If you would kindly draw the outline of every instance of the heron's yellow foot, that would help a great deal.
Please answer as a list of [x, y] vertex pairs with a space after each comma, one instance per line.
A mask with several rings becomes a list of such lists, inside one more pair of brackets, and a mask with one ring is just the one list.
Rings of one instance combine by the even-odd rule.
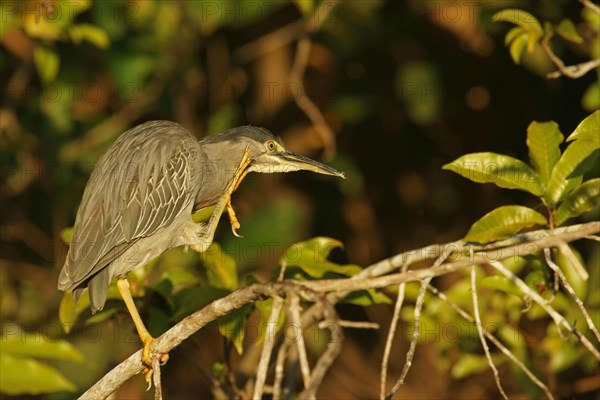
[[[153, 366], [153, 360], [151, 356], [152, 343], [156, 340], [150, 336], [147, 337], [142, 339], [143, 341], [142, 362], [145, 366], [143, 372], [145, 376], [145, 379], [148, 385], [147, 390], [149, 390], [152, 384]], [[162, 366], [168, 361], [169, 357], [168, 353], [160, 355], [159, 359]]]
[[230, 200], [228, 201], [226, 206], [231, 225], [232, 231], [234, 235], [238, 237], [243, 237], [237, 233], [237, 228], [238, 230], [241, 226], [238, 220]]

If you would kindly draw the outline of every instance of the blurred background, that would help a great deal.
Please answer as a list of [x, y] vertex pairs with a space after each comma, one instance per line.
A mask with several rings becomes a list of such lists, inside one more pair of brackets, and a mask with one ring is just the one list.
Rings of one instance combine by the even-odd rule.
[[[0, 1], [1, 174], [0, 277], [2, 334], [48, 338], [54, 343], [63, 338], [77, 350], [61, 359], [45, 359], [39, 366], [59, 373], [67, 382], [50, 390], [8, 391], [5, 395], [57, 399], [74, 397], [140, 346], [122, 304], [115, 300], [101, 317], [82, 316], [67, 336], [57, 320], [62, 293], [55, 286], [67, 249], [60, 233], [72, 225], [83, 190], [95, 162], [122, 132], [140, 123], [161, 118], [181, 123], [198, 139], [243, 124], [261, 125], [281, 137], [289, 150], [326, 162], [346, 172], [347, 181], [303, 173], [247, 177], [233, 198], [244, 239], [235, 238], [223, 220], [215, 239], [236, 265], [242, 282], [251, 275], [262, 282], [270, 279], [283, 251], [293, 243], [319, 235], [339, 239], [345, 246], [331, 255], [338, 262], [365, 266], [404, 250], [461, 239], [475, 220], [499, 205], [516, 204], [538, 207], [535, 197], [470, 182], [440, 168], [465, 153], [491, 151], [527, 160], [526, 127], [532, 120], [557, 122], [566, 137], [598, 105], [596, 72], [577, 80], [544, 78], [554, 67], [538, 48], [515, 65], [503, 41], [510, 24], [491, 22], [490, 16], [501, 8], [518, 7], [553, 23], [571, 17], [584, 40], [581, 44], [557, 43], [555, 50], [569, 65], [585, 61], [598, 34], [582, 23], [582, 5], [576, 0], [510, 1], [383, 0], [211, 1]], [[392, 308], [388, 303], [367, 306], [343, 305], [338, 308], [343, 318], [381, 323], [381, 331], [347, 331], [343, 352], [327, 376], [320, 393], [323, 398], [377, 398], [380, 362]], [[167, 398], [210, 397], [208, 375], [224, 363], [243, 373], [255, 367], [251, 357], [242, 357], [230, 349], [215, 327], [208, 327], [173, 352], [163, 375]], [[457, 379], [451, 369], [458, 351], [424, 342], [418, 349], [414, 365], [400, 394], [404, 398], [497, 398], [492, 375], [486, 367]], [[138, 295], [147, 297], [142, 310], [154, 332], [158, 334], [186, 313], [166, 312], [163, 298], [147, 288], [156, 288], [168, 266], [179, 265], [194, 270], [199, 283], [204, 280], [197, 256], [176, 249], [159, 259], [141, 282]], [[559, 392], [574, 393], [573, 384], [598, 372], [596, 364], [581, 366], [576, 357], [560, 371], [544, 371]], [[393, 383], [402, 368], [407, 346], [404, 334], [399, 337], [392, 352], [390, 375]], [[151, 397], [138, 376], [123, 386], [117, 398]], [[510, 376], [505, 382], [510, 392], [534, 398], [540, 393]], [[435, 283], [448, 288], [457, 278], [450, 276]], [[527, 343], [535, 348], [539, 337], [532, 334]], [[507, 364], [500, 372], [511, 374]]]

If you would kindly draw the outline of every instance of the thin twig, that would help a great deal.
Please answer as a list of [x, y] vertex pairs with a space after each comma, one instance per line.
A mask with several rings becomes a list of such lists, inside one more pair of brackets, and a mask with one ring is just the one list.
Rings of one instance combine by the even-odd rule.
[[279, 400], [281, 396], [282, 385], [284, 374], [284, 367], [287, 349], [287, 344], [283, 343], [278, 350], [275, 367], [275, 375], [273, 387], [273, 391], [272, 396], [273, 400]]
[[161, 358], [157, 357], [153, 359], [153, 381], [155, 388], [154, 396], [155, 400], [162, 400], [163, 396], [162, 395], [161, 372], [161, 368], [160, 359]]
[[540, 43], [540, 45], [543, 50], [552, 63], [558, 68], [558, 70], [547, 74], [546, 77], [549, 79], [557, 78], [563, 75], [572, 79], [577, 79], [583, 76], [600, 65], [600, 58], [592, 60], [579, 64], [570, 66], [566, 66], [562, 60], [555, 54], [549, 44], [549, 42], [553, 35], [553, 32], [547, 32]]
[[493, 372], [495, 381], [499, 391], [503, 399], [508, 400], [508, 398], [502, 386], [497, 368], [494, 363], [484, 335], [483, 328], [479, 311], [479, 306], [477, 294], [476, 277], [476, 265], [471, 265], [471, 283], [472, 299], [476, 328], [489, 365]]
[[299, 296], [295, 293], [290, 297], [290, 301], [288, 309], [290, 322], [296, 329], [297, 335], [295, 338], [296, 345], [298, 352], [299, 362], [304, 384], [304, 388], [308, 387], [310, 383], [310, 369], [307, 356], [300, 314], [300, 307]]
[[579, 0], [585, 7], [589, 9], [593, 12], [599, 15], [600, 15], [600, 7], [592, 2], [591, 0]]
[[[273, 298], [271, 312], [267, 326], [267, 332], [264, 338], [264, 342], [257, 370], [256, 378], [253, 397], [254, 400], [260, 400], [262, 397], [264, 386], [266, 379], [270, 360], [275, 340], [275, 333], [281, 310], [284, 303], [283, 299], [278, 296]], [[271, 335], [271, 329], [273, 330]]]
[[574, 253], [571, 247], [565, 243], [558, 244], [559, 251], [566, 257], [582, 280], [586, 281], [589, 279], [589, 275], [587, 271], [579, 259]]
[[559, 313], [551, 306], [537, 293], [533, 290], [524, 282], [520, 278], [515, 275], [500, 262], [495, 260], [490, 260], [489, 263], [491, 265], [519, 287], [523, 292], [544, 309], [549, 316], [553, 319], [560, 333], [560, 327], [566, 328], [569, 332], [573, 333], [596, 359], [600, 361], [600, 352], [592, 345], [590, 341], [573, 326]]
[[587, 235], [583, 237], [590, 240], [592, 240], [600, 242], [600, 236], [592, 235]]
[[[483, 331], [486, 337], [504, 354], [528, 376], [531, 381], [544, 391], [549, 400], [554, 400], [554, 398], [548, 387], [533, 374], [522, 361], [517, 358], [504, 344], [493, 335], [484, 329]], [[471, 316], [463, 309], [455, 303], [450, 300], [445, 294], [430, 284], [427, 289], [429, 290], [445, 302], [463, 318], [472, 323], [475, 323], [475, 319]]]
[[381, 365], [380, 380], [380, 399], [383, 400], [385, 397], [385, 388], [387, 380], [387, 373], [390, 355], [393, 341], [400, 316], [400, 313], [403, 303], [405, 291], [405, 283], [401, 283], [398, 287], [398, 294], [392, 318], [388, 332], [384, 349], [384, 353]]
[[380, 324], [376, 323], [364, 321], [355, 321], [341, 320], [337, 321], [327, 320], [323, 320], [318, 324], [319, 329], [327, 329], [329, 324], [334, 323], [339, 326], [344, 328], [365, 329], [380, 329]]
[[310, 35], [316, 32], [321, 26], [338, 4], [338, 0], [322, 1], [306, 27], [306, 33], [298, 42], [293, 65], [290, 72], [289, 81], [298, 85], [301, 95], [293, 97], [299, 108], [305, 113], [312, 123], [316, 131], [321, 137], [323, 143], [325, 159], [331, 159], [335, 153], [336, 147], [333, 131], [325, 119], [322, 113], [313, 101], [308, 97], [303, 81], [304, 75], [307, 67], [312, 46]]
[[299, 38], [305, 31], [306, 24], [305, 20], [300, 19], [262, 36], [255, 40], [240, 47], [233, 52], [233, 58], [240, 63], [246, 63], [256, 59], [278, 49], [286, 46]]
[[385, 399], [390, 400], [402, 384], [410, 368], [411, 367], [420, 333], [420, 318], [427, 287], [431, 281], [431, 278], [427, 278], [421, 282], [421, 287], [416, 302], [414, 312], [414, 329], [404, 366], [400, 376], [396, 383], [386, 396]]
[[329, 331], [330, 337], [325, 350], [317, 361], [313, 369], [308, 388], [299, 394], [298, 398], [303, 399], [316, 399], [316, 393], [322, 382], [326, 373], [330, 368], [335, 360], [341, 352], [342, 346], [344, 339], [343, 331], [338, 323], [339, 318], [332, 304], [328, 301], [326, 297], [318, 293], [313, 293], [316, 303], [322, 308], [324, 316], [328, 322], [326, 327]]
[[553, 261], [551, 256], [550, 249], [544, 249], [544, 258], [546, 262], [554, 272], [559, 278], [564, 287], [574, 300], [582, 313], [590, 329], [594, 334], [600, 344], [600, 334], [589, 314], [583, 302], [575, 292], [573, 288], [569, 283], [564, 274], [558, 265]]

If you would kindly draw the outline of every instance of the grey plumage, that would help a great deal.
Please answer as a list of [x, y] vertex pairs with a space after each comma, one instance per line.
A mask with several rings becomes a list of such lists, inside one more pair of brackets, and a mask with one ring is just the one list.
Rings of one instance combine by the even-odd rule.
[[74, 226], [74, 233], [67, 257], [58, 282], [59, 289], [73, 292], [76, 300], [85, 288], [89, 288], [92, 312], [102, 309], [106, 300], [108, 285], [114, 277], [123, 276], [169, 249], [188, 244], [203, 235], [202, 226], [193, 222], [191, 215], [193, 211], [215, 204], [233, 176], [245, 150], [249, 148], [251, 161], [249, 171], [266, 173], [295, 171], [302, 169], [330, 175], [343, 176], [343, 174], [327, 166], [285, 150], [280, 140], [263, 128], [247, 126], [232, 129], [221, 134], [198, 141], [179, 124], [167, 121], [151, 121], [131, 129], [123, 134], [98, 161], [85, 188]]

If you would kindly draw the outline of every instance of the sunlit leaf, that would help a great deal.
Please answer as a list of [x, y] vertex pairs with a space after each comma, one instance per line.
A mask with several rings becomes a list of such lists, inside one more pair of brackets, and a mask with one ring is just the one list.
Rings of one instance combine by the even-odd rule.
[[582, 121], [571, 134], [567, 139], [567, 141], [571, 141], [581, 139], [589, 140], [596, 143], [600, 142], [600, 110], [596, 110]]
[[541, 38], [543, 34], [543, 30], [538, 20], [531, 14], [525, 11], [518, 9], [503, 9], [492, 16], [491, 20], [494, 22], [503, 21], [512, 23], [519, 26], [531, 35], [535, 35], [537, 38]]
[[591, 168], [592, 168], [600, 153], [600, 148], [597, 142], [585, 139], [580, 139], [573, 142], [568, 146], [555, 166], [552, 172], [551, 178], [549, 182], [547, 192], [544, 197], [550, 206], [554, 206], [568, 195], [570, 191], [576, 187], [581, 183], [583, 175]]
[[62, 230], [59, 235], [65, 244], [69, 245], [72, 239], [73, 235], [73, 227], [69, 227]]
[[525, 35], [527, 34], [525, 30], [522, 28], [518, 26], [517, 26], [510, 29], [505, 36], [505, 45], [510, 45], [518, 36]]
[[69, 28], [69, 33], [72, 39], [75, 44], [79, 44], [84, 40], [92, 44], [101, 49], [105, 49], [109, 47], [110, 43], [110, 40], [107, 33], [102, 29], [94, 25], [86, 23], [74, 25]]
[[582, 38], [577, 31], [572, 21], [568, 19], [563, 19], [556, 28], [556, 32], [565, 39], [575, 43], [582, 43], [583, 39]]
[[209, 220], [214, 210], [215, 206], [211, 206], [202, 209], [194, 213], [192, 216], [193, 221], [197, 223], [204, 222]]
[[60, 59], [58, 53], [52, 48], [42, 45], [35, 46], [34, 55], [34, 59], [37, 71], [41, 79], [45, 83], [52, 82], [56, 77], [59, 71]]
[[314, 0], [294, 0], [294, 2], [303, 15], [307, 16], [311, 15], [314, 9]]
[[456, 173], [470, 180], [481, 183], [493, 183], [503, 188], [524, 190], [538, 196], [543, 193], [538, 174], [522, 161], [505, 155], [485, 152], [486, 153], [474, 153], [463, 156], [450, 163], [446, 164], [442, 168]]
[[361, 271], [363, 269], [356, 265], [342, 265], [326, 260], [333, 249], [343, 247], [343, 244], [338, 240], [325, 237], [317, 237], [306, 241], [297, 243], [287, 248], [285, 252], [281, 258], [280, 263], [285, 263], [289, 266], [298, 266], [311, 277], [316, 278], [320, 278], [327, 273], [331, 272], [347, 276], [351, 276]]
[[509, 51], [512, 59], [515, 64], [519, 65], [525, 48], [528, 42], [528, 34], [523, 35], [519, 36], [510, 44]]
[[[265, 338], [266, 334], [273, 335], [278, 332], [281, 328], [285, 320], [285, 312], [280, 312], [278, 319], [275, 326], [268, 326], [268, 324], [271, 314], [273, 299], [269, 297], [269, 299], [257, 301], [254, 304], [260, 315], [260, 324], [256, 326], [257, 335], [254, 343], [260, 343]], [[274, 335], [269, 339], [274, 340]]]
[[544, 216], [531, 208], [520, 206], [502, 206], [490, 212], [474, 223], [464, 239], [466, 242], [473, 242], [486, 243], [510, 237], [514, 235], [523, 229], [536, 225], [546, 225], [547, 221]]
[[213, 242], [205, 252], [198, 255], [205, 266], [208, 278], [211, 285], [218, 288], [226, 289], [231, 291], [235, 290], [239, 287], [238, 278], [237, 265], [234, 259], [223, 251], [218, 243]]
[[554, 214], [554, 219], [555, 225], [559, 226], [569, 219], [576, 217], [597, 207], [600, 205], [600, 178], [596, 178], [585, 182], [570, 193], [561, 204]]
[[43, 363], [31, 358], [16, 357], [4, 352], [0, 352], [0, 392], [11, 395], [33, 394], [32, 395], [62, 391], [69, 391], [73, 392], [77, 389], [75, 385], [67, 379], [57, 370]]
[[527, 145], [529, 149], [529, 154], [531, 162], [539, 176], [544, 187], [548, 184], [551, 176], [552, 170], [559, 159], [561, 154], [559, 145], [563, 142], [564, 138], [557, 125], [554, 121], [546, 122], [540, 122], [534, 121], [529, 126], [527, 130]]

